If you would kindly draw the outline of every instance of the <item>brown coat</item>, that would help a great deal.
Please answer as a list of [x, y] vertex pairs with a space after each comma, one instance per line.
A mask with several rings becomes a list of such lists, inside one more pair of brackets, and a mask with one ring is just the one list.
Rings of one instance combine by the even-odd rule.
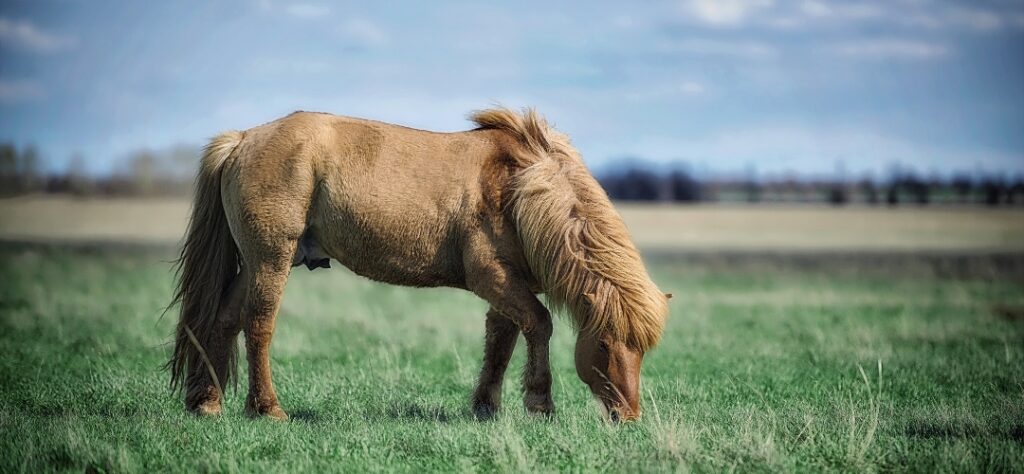
[[[576, 354], [579, 374], [617, 419], [639, 416], [639, 368], [643, 353], [659, 340], [667, 312], [667, 299], [652, 283], [622, 221], [565, 136], [549, 128], [536, 114], [497, 109], [475, 113], [478, 129], [455, 133], [435, 133], [367, 120], [303, 111], [243, 132], [229, 132], [216, 137], [207, 148], [198, 182], [193, 216], [181, 258], [181, 277], [175, 301], [182, 304], [177, 345], [170, 363], [173, 384], [185, 380], [188, 408], [205, 413], [220, 412], [221, 382], [232, 375], [233, 338], [245, 327], [250, 371], [249, 413], [283, 417], [270, 380], [269, 345], [288, 267], [304, 263], [314, 268], [331, 258], [359, 274], [382, 282], [412, 286], [447, 286], [471, 290], [492, 304], [487, 333], [511, 334], [512, 342], [488, 339], [484, 370], [503, 372], [518, 330], [525, 335], [529, 349], [524, 400], [530, 411], [552, 412], [546, 343], [551, 331], [550, 314], [534, 295], [543, 292], [557, 309], [565, 309], [581, 332]], [[474, 402], [496, 410], [494, 373], [485, 373]]]

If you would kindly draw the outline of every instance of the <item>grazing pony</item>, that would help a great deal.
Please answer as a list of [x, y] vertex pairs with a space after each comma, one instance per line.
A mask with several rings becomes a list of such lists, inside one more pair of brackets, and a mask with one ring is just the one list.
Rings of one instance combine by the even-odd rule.
[[524, 335], [528, 353], [523, 378], [524, 406], [529, 413], [553, 414], [548, 346], [552, 330], [551, 314], [536, 296], [544, 292], [551, 306], [568, 314], [578, 332], [575, 356], [577, 374], [596, 396], [610, 421], [636, 419], [640, 414], [639, 378], [643, 355], [658, 342], [668, 313], [667, 297], [652, 282], [622, 220], [565, 135], [553, 130], [532, 110], [491, 109], [472, 114], [476, 129], [455, 133], [434, 133], [379, 122], [320, 113], [298, 112], [249, 130], [224, 132], [207, 144], [198, 175], [191, 218], [179, 261], [178, 284], [172, 304], [181, 304], [174, 351], [169, 363], [172, 390], [184, 389], [186, 409], [203, 416], [220, 414], [224, 384], [235, 376], [237, 334], [244, 329], [249, 375], [246, 414], [286, 420], [272, 384], [269, 350], [282, 294], [292, 266], [322, 267], [334, 259], [357, 274], [385, 283], [421, 287], [449, 286], [471, 291], [488, 302], [483, 367], [471, 402], [479, 418], [491, 418], [499, 408], [503, 376], [520, 333]]

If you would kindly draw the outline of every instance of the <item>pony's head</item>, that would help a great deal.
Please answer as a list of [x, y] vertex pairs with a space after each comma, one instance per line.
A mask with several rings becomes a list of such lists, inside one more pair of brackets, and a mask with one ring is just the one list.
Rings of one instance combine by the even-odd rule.
[[[640, 404], [640, 373], [645, 350], [618, 337], [613, 330], [598, 331], [579, 331], [575, 351], [575, 365], [578, 376], [590, 389], [607, 419], [614, 424], [639, 418], [641, 413]], [[666, 301], [671, 295], [665, 294]]]
[[640, 396], [639, 387], [641, 363], [644, 355], [642, 351], [630, 348], [622, 342], [606, 335], [598, 335], [581, 332], [578, 337], [575, 352], [575, 363], [578, 376], [588, 386], [600, 405], [604, 414], [610, 422], [615, 423], [637, 419], [640, 415]]

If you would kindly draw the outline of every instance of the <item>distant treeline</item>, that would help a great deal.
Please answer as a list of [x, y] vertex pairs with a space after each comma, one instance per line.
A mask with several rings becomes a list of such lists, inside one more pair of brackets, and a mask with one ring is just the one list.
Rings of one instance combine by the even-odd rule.
[[[598, 180], [613, 199], [628, 201], [789, 203], [828, 203], [836, 205], [855, 203], [872, 205], [943, 204], [1024, 205], [1024, 178], [993, 175], [975, 176], [955, 174], [947, 178], [924, 178], [911, 171], [895, 171], [885, 180], [863, 179], [859, 180], [787, 178], [697, 178], [688, 171], [677, 169], [665, 171], [648, 166], [625, 165], [598, 174]], [[143, 150], [129, 155], [118, 161], [111, 171], [98, 175], [87, 171], [84, 156], [74, 155], [62, 173], [45, 172], [37, 149], [30, 146], [19, 149], [8, 143], [0, 143], [0, 197], [32, 193], [56, 193], [89, 196], [183, 196], [190, 192], [199, 154], [198, 148], [182, 146], [160, 151]]]
[[48, 193], [90, 196], [167, 196], [186, 195], [191, 191], [193, 173], [198, 162], [198, 150], [191, 147], [182, 146], [160, 151], [143, 150], [129, 155], [118, 161], [110, 172], [98, 175], [87, 170], [84, 156], [78, 155], [72, 156], [64, 172], [45, 172], [35, 147], [29, 146], [19, 150], [12, 144], [0, 142], [0, 196], [9, 196], [32, 193]]
[[598, 179], [612, 199], [628, 201], [789, 203], [826, 203], [837, 205], [855, 203], [871, 205], [983, 204], [991, 206], [1024, 204], [1024, 179], [993, 175], [978, 178], [963, 174], [956, 174], [948, 178], [924, 178], [911, 171], [898, 171], [886, 180], [862, 179], [857, 180], [788, 178], [776, 179], [733, 179], [720, 178], [699, 180], [686, 171], [677, 170], [662, 172], [640, 167], [621, 167], [599, 174]]

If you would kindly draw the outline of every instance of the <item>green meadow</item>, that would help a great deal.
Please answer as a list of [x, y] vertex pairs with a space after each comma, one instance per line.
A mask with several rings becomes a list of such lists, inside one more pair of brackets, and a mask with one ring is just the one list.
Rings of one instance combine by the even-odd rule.
[[675, 294], [670, 321], [660, 346], [648, 354], [643, 371], [644, 414], [640, 421], [616, 427], [603, 423], [572, 365], [572, 329], [560, 321], [551, 348], [557, 416], [549, 420], [526, 416], [519, 398], [518, 369], [523, 363], [522, 341], [507, 379], [499, 418], [480, 423], [471, 416], [468, 399], [481, 361], [485, 304], [470, 294], [450, 289], [408, 289], [372, 283], [339, 267], [311, 272], [296, 268], [288, 285], [272, 348], [276, 387], [291, 421], [282, 424], [243, 416], [244, 377], [225, 403], [225, 414], [217, 419], [193, 418], [167, 389], [168, 375], [162, 371], [176, 314], [160, 315], [171, 294], [173, 245], [0, 243], [0, 472], [82, 471], [117, 472], [180, 471], [360, 472], [367, 471], [574, 471], [578, 472], [689, 471], [983, 471], [1024, 471], [1024, 257], [1018, 254], [651, 252], [644, 254], [661, 289]]

